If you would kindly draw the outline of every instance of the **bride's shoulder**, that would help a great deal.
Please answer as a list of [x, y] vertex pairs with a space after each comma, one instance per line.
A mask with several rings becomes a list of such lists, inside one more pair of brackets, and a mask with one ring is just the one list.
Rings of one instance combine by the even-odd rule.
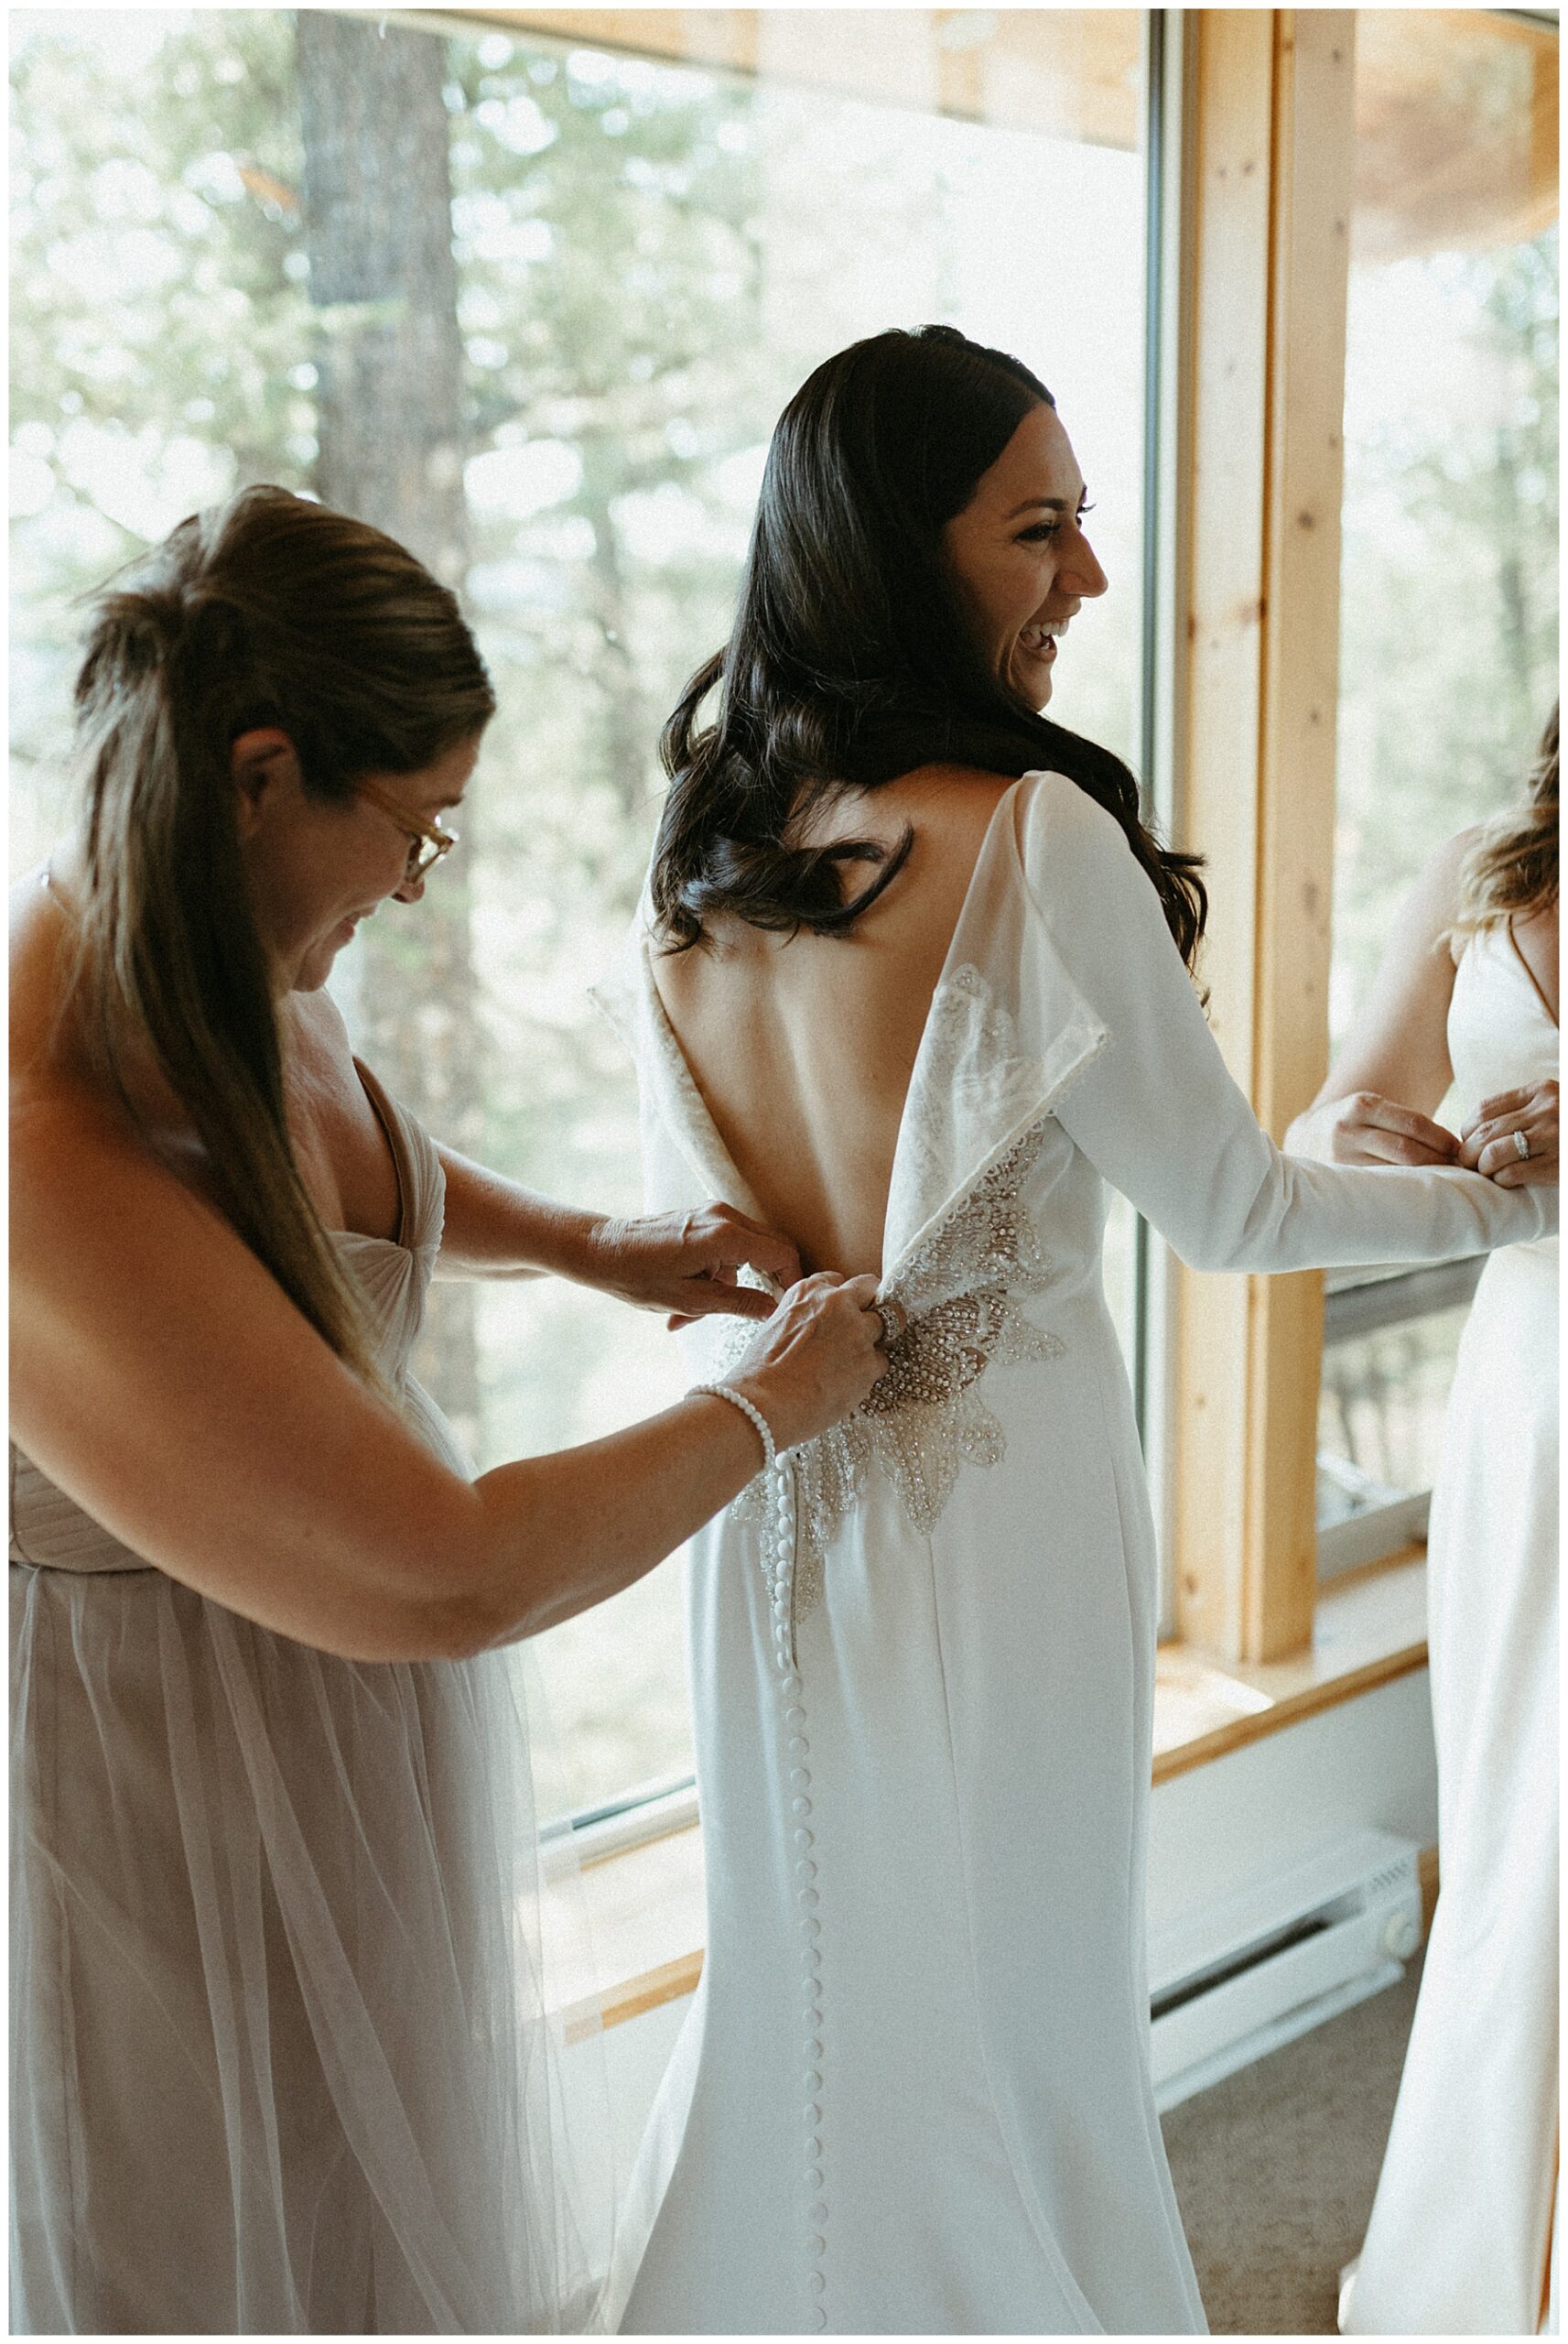
[[21, 1085], [47, 1087], [66, 1074], [73, 1083], [80, 1070], [77, 1024], [73, 1010], [77, 932], [59, 897], [49, 890], [47, 864], [14, 882], [11, 889], [8, 1007], [9, 1063], [13, 1101]]
[[1014, 821], [1024, 874], [1036, 895], [1045, 887], [1052, 898], [1068, 904], [1082, 903], [1081, 889], [1119, 885], [1130, 876], [1140, 875], [1125, 833], [1116, 817], [1069, 777], [1050, 768], [1027, 772], [1020, 780], [1014, 803]]

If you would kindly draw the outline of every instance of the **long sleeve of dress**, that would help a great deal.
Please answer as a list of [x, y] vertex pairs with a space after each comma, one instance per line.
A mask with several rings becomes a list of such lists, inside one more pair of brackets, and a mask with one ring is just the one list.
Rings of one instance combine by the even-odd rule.
[[1021, 853], [1044, 944], [1105, 1026], [1105, 1044], [1066, 1091], [1056, 1112], [1061, 1124], [1106, 1180], [1126, 1196], [1194, 1269], [1258, 1272], [1446, 1259], [1550, 1234], [1557, 1226], [1556, 1188], [1504, 1188], [1467, 1170], [1333, 1167], [1283, 1156], [1263, 1132], [1226, 1066], [1166, 925], [1158, 897], [1113, 818], [1064, 776], [1043, 774], [1021, 807]]

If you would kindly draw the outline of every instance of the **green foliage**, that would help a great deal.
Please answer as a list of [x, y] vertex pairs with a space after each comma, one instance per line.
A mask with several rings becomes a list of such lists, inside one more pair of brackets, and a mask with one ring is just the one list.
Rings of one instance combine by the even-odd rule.
[[1429, 855], [1449, 835], [1517, 799], [1557, 687], [1558, 230], [1524, 245], [1401, 261], [1353, 276], [1347, 376], [1336, 903], [1335, 1026], [1341, 1029], [1369, 984], [1394, 909]]

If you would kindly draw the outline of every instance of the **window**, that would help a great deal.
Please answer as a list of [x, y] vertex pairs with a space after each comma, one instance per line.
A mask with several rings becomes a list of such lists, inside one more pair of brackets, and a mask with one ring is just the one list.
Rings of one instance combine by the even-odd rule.
[[[1368, 987], [1392, 915], [1428, 857], [1447, 837], [1517, 798], [1557, 685], [1558, 266], [1555, 31], [1487, 13], [1369, 10], [1357, 16], [1356, 180], [1346, 343], [1338, 774], [1330, 1013], [1336, 1045]], [[1320, 1568], [1346, 1568], [1419, 1536], [1473, 1270], [1331, 1283], [1325, 1310], [1319, 1463]], [[1449, 1099], [1444, 1117], [1455, 1124], [1475, 1103]]]
[[[70, 599], [200, 505], [258, 478], [316, 493], [401, 535], [463, 591], [501, 695], [463, 834], [415, 918], [388, 908], [345, 959], [341, 995], [366, 1057], [439, 1135], [551, 1193], [614, 1211], [637, 1210], [635, 1113], [628, 1069], [584, 998], [631, 917], [657, 811], [657, 732], [687, 675], [725, 635], [768, 431], [785, 399], [820, 357], [883, 325], [946, 318], [1023, 356], [1054, 388], [1097, 502], [1096, 536], [1114, 591], [1082, 617], [1054, 712], [1141, 763], [1144, 673], [1144, 64], [1137, 12], [556, 12], [400, 22], [314, 11], [55, 11], [14, 16], [18, 291], [12, 464], [18, 857], [40, 855], [68, 818], [59, 762], [72, 668]], [[483, 1464], [590, 1438], [665, 1405], [682, 1380], [659, 1321], [553, 1281], [438, 1288], [419, 1368]], [[600, 1807], [689, 1764], [676, 1564], [537, 1644], [575, 1807]], [[1107, 1277], [1130, 1357], [1139, 1297], [1133, 1217], [1118, 1206]]]

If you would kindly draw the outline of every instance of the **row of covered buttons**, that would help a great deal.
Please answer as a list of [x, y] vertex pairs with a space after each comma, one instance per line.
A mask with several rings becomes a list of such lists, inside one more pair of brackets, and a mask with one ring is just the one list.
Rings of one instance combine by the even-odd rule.
[[820, 1924], [806, 1716], [795, 1652], [793, 1607], [795, 1532], [793, 1472], [783, 1460], [774, 1469], [771, 1526], [774, 1550], [771, 1573], [771, 1631], [775, 1679], [783, 1710], [786, 1783], [793, 1843], [796, 1932], [801, 1969], [806, 2187], [807, 2198], [807, 2331], [826, 2329], [826, 2204], [822, 2136], [823, 2058]]

